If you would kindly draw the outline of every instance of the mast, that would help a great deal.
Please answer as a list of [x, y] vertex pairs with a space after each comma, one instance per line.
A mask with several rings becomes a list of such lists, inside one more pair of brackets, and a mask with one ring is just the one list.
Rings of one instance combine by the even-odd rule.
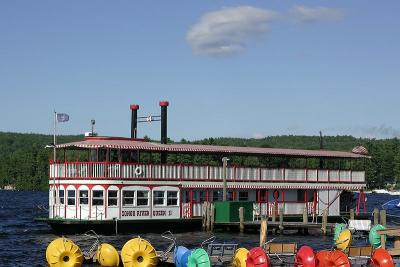
[[[53, 145], [53, 169], [56, 165], [56, 143], [57, 125], [57, 113], [54, 109], [54, 126]], [[56, 191], [55, 186], [56, 188], [55, 181], [55, 176], [53, 173], [53, 186], [52, 193], [53, 205], [52, 209], [53, 217], [54, 219], [55, 211], [55, 205], [56, 200], [55, 195]]]

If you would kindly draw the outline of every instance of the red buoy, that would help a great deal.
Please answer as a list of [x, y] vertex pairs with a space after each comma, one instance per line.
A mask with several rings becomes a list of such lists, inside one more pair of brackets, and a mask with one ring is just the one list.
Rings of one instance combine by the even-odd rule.
[[271, 267], [269, 258], [265, 252], [261, 247], [255, 247], [248, 252], [247, 257], [246, 263], [246, 267]]
[[394, 267], [395, 265], [393, 260], [391, 256], [388, 252], [388, 251], [382, 248], [377, 248], [373, 253], [371, 258], [370, 265], [376, 267]]
[[329, 257], [329, 251], [327, 251], [323, 250], [316, 253], [316, 266], [318, 267], [322, 267], [329, 266], [324, 264], [327, 264]]
[[316, 265], [316, 259], [314, 251], [311, 247], [304, 245], [297, 251], [296, 257], [295, 266], [302, 267], [315, 267]]
[[331, 251], [320, 251], [316, 254], [317, 262], [316, 266], [319, 267], [350, 267], [351, 265], [349, 260], [347, 256], [344, 252], [338, 250], [335, 250]]

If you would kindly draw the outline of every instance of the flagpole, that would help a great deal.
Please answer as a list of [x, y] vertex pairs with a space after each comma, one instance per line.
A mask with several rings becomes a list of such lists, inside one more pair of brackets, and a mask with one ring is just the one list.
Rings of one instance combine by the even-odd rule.
[[53, 149], [53, 160], [55, 164], [56, 161], [56, 132], [57, 128], [56, 130], [57, 120], [57, 113], [58, 112], [54, 111], [54, 127], [53, 144], [54, 144]]
[[[57, 113], [54, 109], [54, 127], [53, 144], [53, 170], [57, 167], [56, 164], [56, 137], [57, 131], [56, 133], [57, 127], [56, 129], [57, 123]], [[52, 194], [53, 202], [53, 219], [55, 215], [55, 210], [54, 212], [56, 202], [55, 193], [56, 192], [55, 185], [55, 173], [53, 173], [53, 190]]]

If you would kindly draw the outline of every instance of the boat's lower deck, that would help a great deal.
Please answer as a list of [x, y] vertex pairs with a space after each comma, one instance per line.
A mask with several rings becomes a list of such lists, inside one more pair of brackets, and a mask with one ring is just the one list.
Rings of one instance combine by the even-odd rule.
[[141, 233], [145, 232], [160, 233], [167, 231], [180, 232], [201, 230], [201, 218], [181, 219], [163, 219], [141, 220], [101, 220], [103, 221], [95, 220], [70, 220], [60, 219], [38, 218], [34, 221], [48, 223], [54, 231], [61, 234], [83, 233], [93, 229], [96, 233], [107, 234], [130, 233]]

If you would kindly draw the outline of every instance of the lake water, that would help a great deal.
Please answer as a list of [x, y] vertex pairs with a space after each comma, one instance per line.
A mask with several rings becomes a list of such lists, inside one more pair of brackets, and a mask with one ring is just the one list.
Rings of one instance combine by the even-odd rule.
[[[34, 217], [43, 217], [47, 216], [47, 212], [38, 208], [39, 205], [47, 206], [48, 200], [48, 192], [20, 192], [0, 191], [0, 266], [46, 266], [45, 251], [48, 244], [54, 239], [58, 237], [46, 224], [33, 222]], [[325, 237], [316, 234], [304, 236], [291, 235], [273, 236], [269, 235], [267, 239], [276, 238], [273, 242], [297, 242], [299, 247], [304, 244], [310, 245], [316, 250], [332, 248], [332, 237], [329, 236]], [[215, 233], [218, 242], [229, 241], [237, 243], [248, 248], [255, 247], [259, 241], [259, 234]], [[211, 233], [197, 232], [180, 233], [175, 235], [178, 244], [186, 246], [191, 248], [200, 246], [201, 242], [210, 237]], [[400, 196], [393, 196], [386, 194], [367, 194], [367, 204], [370, 215], [374, 207], [380, 208], [382, 204], [392, 199], [400, 198]], [[102, 242], [107, 242], [114, 245], [119, 251], [125, 242], [136, 235], [133, 233], [129, 235], [105, 236], [100, 236]], [[147, 233], [149, 234], [141, 234], [142, 238], [148, 239], [157, 250], [162, 250], [168, 245], [167, 241], [161, 238], [159, 234]], [[91, 241], [81, 235], [71, 235], [66, 237], [71, 239], [84, 249], [90, 245]], [[389, 225], [400, 225], [399, 217], [388, 216], [387, 220]], [[400, 216], [400, 209], [388, 211], [388, 215]], [[352, 244], [365, 244], [366, 239], [357, 239]]]

